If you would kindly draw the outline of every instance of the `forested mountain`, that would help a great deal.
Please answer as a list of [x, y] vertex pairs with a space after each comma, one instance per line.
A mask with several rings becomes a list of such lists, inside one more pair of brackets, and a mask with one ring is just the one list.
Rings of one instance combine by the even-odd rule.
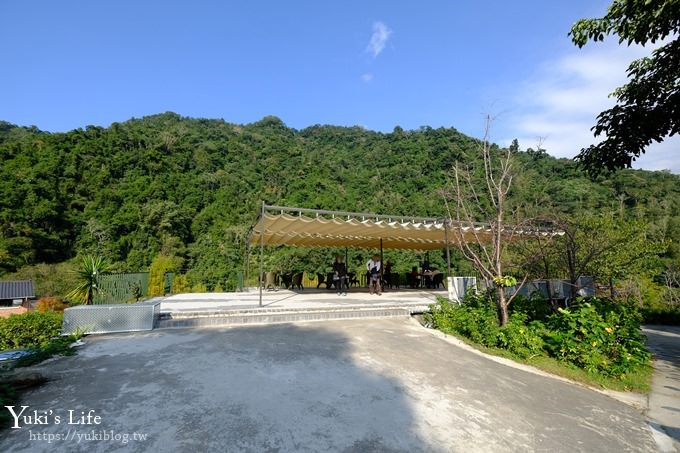
[[[105, 254], [121, 270], [146, 270], [157, 255], [173, 256], [193, 283], [231, 287], [242, 266], [246, 233], [256, 218], [261, 201], [287, 206], [395, 214], [438, 216], [446, 212], [437, 191], [446, 184], [450, 168], [456, 160], [473, 166], [479, 162], [479, 142], [452, 129], [423, 127], [409, 132], [396, 127], [392, 133], [379, 133], [356, 127], [312, 126], [302, 130], [291, 129], [275, 116], [247, 125], [230, 124], [222, 120], [185, 118], [171, 112], [113, 124], [107, 128], [90, 126], [65, 133], [49, 133], [0, 121], [0, 276], [30, 264], [63, 262], [81, 253]], [[513, 203], [525, 216], [613, 212], [623, 216], [647, 219], [656, 235], [674, 240], [666, 258], [677, 261], [680, 238], [680, 177], [667, 172], [623, 171], [594, 181], [586, 178], [571, 160], [551, 158], [544, 150], [516, 150], [517, 175], [512, 192]]]

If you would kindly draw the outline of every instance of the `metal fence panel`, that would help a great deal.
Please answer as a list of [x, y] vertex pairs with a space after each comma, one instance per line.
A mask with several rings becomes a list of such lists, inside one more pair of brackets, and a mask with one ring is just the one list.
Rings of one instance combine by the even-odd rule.
[[83, 333], [108, 333], [152, 330], [160, 318], [160, 300], [135, 304], [84, 305], [67, 308], [64, 312], [62, 335], [68, 335], [79, 331]]
[[124, 304], [131, 300], [147, 296], [148, 292], [148, 273], [144, 272], [138, 273], [123, 273], [103, 274], [99, 275], [97, 282], [99, 290], [95, 296], [94, 300], [94, 304]]

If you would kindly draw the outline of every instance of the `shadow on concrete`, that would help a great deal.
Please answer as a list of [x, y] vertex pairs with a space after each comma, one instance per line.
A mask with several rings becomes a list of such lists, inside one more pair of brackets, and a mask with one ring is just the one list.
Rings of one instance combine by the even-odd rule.
[[[393, 379], [357, 364], [351, 354], [353, 347], [349, 338], [335, 330], [316, 324], [312, 326], [284, 324], [230, 329], [190, 330], [90, 337], [78, 356], [60, 359], [42, 367], [52, 382], [23, 396], [21, 404], [30, 406], [29, 411], [52, 411], [48, 423], [0, 432], [0, 451], [170, 451], [340, 451], [351, 452], [444, 451], [416, 432], [410, 407], [404, 399], [401, 385]], [[93, 410], [101, 418], [99, 424], [67, 425], [70, 409], [77, 415]], [[56, 425], [54, 416], [60, 416], [62, 422]]]

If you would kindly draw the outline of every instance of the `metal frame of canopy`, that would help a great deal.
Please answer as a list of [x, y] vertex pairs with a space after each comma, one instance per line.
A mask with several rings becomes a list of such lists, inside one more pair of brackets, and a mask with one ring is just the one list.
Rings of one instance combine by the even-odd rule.
[[[283, 245], [309, 247], [330, 247], [339, 246], [363, 248], [379, 248], [382, 256], [383, 248], [419, 250], [425, 251], [446, 249], [447, 265], [447, 276], [451, 275], [450, 254], [450, 231], [453, 227], [458, 230], [456, 234], [461, 233], [464, 240], [467, 236], [470, 241], [492, 241], [492, 229], [489, 224], [479, 223], [463, 223], [457, 224], [447, 217], [423, 217], [396, 215], [384, 215], [267, 205], [263, 201], [257, 223], [251, 228], [247, 241], [248, 245], [260, 245], [260, 270], [258, 278], [260, 289], [260, 306], [262, 306], [262, 276], [264, 272], [264, 245]], [[511, 235], [521, 235], [552, 234], [555, 232], [533, 228], [519, 231], [514, 227], [508, 229]]]

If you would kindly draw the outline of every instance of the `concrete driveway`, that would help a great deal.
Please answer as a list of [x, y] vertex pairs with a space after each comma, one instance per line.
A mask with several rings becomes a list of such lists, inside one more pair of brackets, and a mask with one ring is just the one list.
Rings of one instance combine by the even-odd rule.
[[17, 423], [22, 427], [0, 433], [0, 451], [27, 452], [51, 451], [88, 452], [106, 451], [279, 452], [413, 452], [422, 451], [445, 452], [589, 452], [658, 451], [645, 418], [634, 408], [588, 389], [506, 366], [460, 348], [409, 319], [364, 319], [359, 320], [188, 330], [164, 330], [147, 333], [89, 337], [77, 356], [52, 360], [39, 367], [53, 381], [24, 395], [25, 414], [39, 415]]

